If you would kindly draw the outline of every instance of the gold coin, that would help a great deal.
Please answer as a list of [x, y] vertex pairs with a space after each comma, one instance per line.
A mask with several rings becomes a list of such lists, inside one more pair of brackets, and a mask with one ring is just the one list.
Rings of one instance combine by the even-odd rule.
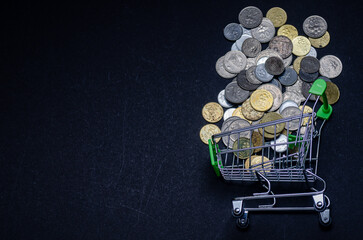
[[[251, 140], [254, 147], [261, 146], [262, 146], [263, 142], [263, 138], [261, 134], [259, 132], [255, 132], [255, 130], [252, 134]], [[261, 148], [256, 148], [255, 150], [254, 148], [254, 153], [260, 152], [263, 149]]]
[[291, 41], [296, 37], [298, 36], [298, 31], [294, 26], [287, 24], [282, 26], [278, 29], [277, 34], [278, 35], [280, 35], [288, 37]]
[[[245, 169], [249, 169], [250, 163], [250, 158], [247, 158], [245, 161]], [[252, 155], [251, 158], [251, 162], [252, 162], [254, 158], [259, 157], [258, 155]]]
[[[253, 147], [253, 146], [252, 142], [250, 145], [250, 139], [244, 137], [240, 137], [238, 142], [238, 138], [233, 144], [233, 145], [232, 149], [235, 150], [247, 148]], [[249, 157], [252, 153], [252, 149], [248, 149], [237, 152], [234, 152], [234, 155], [237, 156], [237, 153], [240, 159], [245, 159]]]
[[[270, 112], [266, 114], [265, 114], [263, 118], [261, 119], [260, 123], [264, 123], [273, 121], [278, 120], [283, 118], [281, 115], [275, 112]], [[270, 134], [274, 134], [275, 132], [275, 124], [265, 127], [265, 132], [266, 132]], [[276, 133], [281, 133], [285, 127], [285, 123], [284, 122], [282, 123], [276, 124]]]
[[286, 23], [287, 19], [287, 15], [285, 11], [281, 8], [277, 7], [273, 7], [267, 12], [266, 17], [271, 20], [272, 24], [273, 22], [274, 27], [280, 27]]
[[[340, 96], [340, 92], [338, 86], [332, 82], [326, 82], [327, 86], [327, 87], [325, 92], [328, 100], [328, 104], [333, 105], [331, 104], [335, 104], [338, 101]], [[323, 102], [323, 98], [321, 97], [320, 96], [320, 101]]]
[[273, 161], [270, 161], [267, 157], [263, 156], [257, 156], [252, 159], [251, 157], [251, 168], [250, 166], [249, 159], [246, 160], [245, 164], [245, 168], [258, 169], [263, 169], [267, 172], [271, 172], [270, 171], [273, 167]]
[[313, 38], [309, 37], [309, 39], [311, 43], [312, 46], [318, 48], [323, 48], [327, 46], [329, 44], [330, 40], [330, 35], [327, 30], [326, 32], [322, 37], [318, 38]]
[[[312, 113], [313, 111], [311, 107], [306, 105], [305, 105], [304, 109], [303, 114]], [[302, 122], [302, 126], [308, 125], [307, 124], [309, 120], [309, 117], [305, 117]], [[303, 106], [301, 106], [298, 108], [302, 111], [303, 110]], [[310, 119], [309, 126], [312, 122], [312, 119]]]
[[297, 36], [292, 40], [293, 48], [292, 53], [296, 55], [297, 56], [303, 56], [309, 53], [309, 52], [311, 48], [311, 44], [308, 38], [307, 38], [303, 36]]
[[263, 89], [259, 89], [259, 90], [254, 91], [250, 97], [250, 102], [252, 107], [257, 111], [261, 111], [263, 112], [268, 110], [272, 107], [273, 103], [273, 99], [274, 101], [272, 94], [268, 91]]
[[264, 114], [264, 112], [258, 111], [255, 110], [251, 105], [250, 98], [243, 103], [241, 107], [241, 111], [244, 116], [247, 120], [252, 120], [254, 121], [260, 119]]
[[212, 102], [208, 103], [203, 107], [202, 112], [203, 117], [206, 121], [211, 123], [215, 123], [221, 120], [224, 114], [222, 106], [215, 102]]
[[293, 67], [295, 71], [299, 74], [301, 60], [305, 57], [304, 56], [300, 56], [296, 58], [293, 63]]
[[243, 114], [242, 113], [242, 107], [240, 106], [241, 107], [237, 107], [232, 114], [232, 116], [236, 116], [248, 121], [251, 125], [252, 123], [253, 122], [245, 118]]
[[[264, 137], [265, 138], [269, 139], [273, 139], [275, 135], [273, 134], [271, 134], [266, 131], [265, 130], [264, 135], [263, 132], [263, 128], [259, 128], [258, 131], [262, 137], [262, 134]], [[280, 134], [282, 133], [276, 133], [276, 139]]]
[[[200, 131], [200, 139], [201, 139], [203, 143], [208, 144], [208, 141], [213, 135], [221, 133], [221, 131], [219, 127], [217, 125], [213, 124], [208, 124], [204, 126], [203, 126]], [[221, 138], [218, 138], [214, 139], [217, 144]]]

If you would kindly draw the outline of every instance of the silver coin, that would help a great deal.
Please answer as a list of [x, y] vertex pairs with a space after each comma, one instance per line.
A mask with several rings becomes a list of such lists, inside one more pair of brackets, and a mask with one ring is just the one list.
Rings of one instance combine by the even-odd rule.
[[256, 65], [265, 64], [265, 63], [269, 57], [263, 57], [259, 59]]
[[224, 60], [224, 56], [221, 57], [217, 60], [215, 68], [216, 68], [216, 72], [222, 77], [227, 79], [235, 77], [238, 74], [232, 74], [225, 70], [224, 63], [223, 65]]
[[225, 97], [225, 90], [223, 89], [218, 95], [218, 102], [221, 106], [225, 108], [229, 108], [233, 107], [233, 104], [229, 102], [228, 101]]
[[305, 56], [311, 56], [316, 58], [317, 56], [317, 52], [315, 48], [311, 46], [310, 50], [308, 54]]
[[231, 47], [231, 51], [240, 51], [237, 47], [237, 46], [236, 42], [234, 42]]
[[248, 70], [247, 68], [246, 75], [247, 79], [250, 83], [255, 84], [261, 84], [262, 82], [256, 78], [255, 71], [257, 66], [254, 66], [250, 67]]
[[291, 100], [287, 100], [283, 102], [280, 107], [278, 112], [281, 114], [281, 113], [285, 108], [290, 107], [294, 107], [298, 108], [300, 106], [297, 103]]
[[258, 27], [253, 28], [251, 31], [252, 36], [262, 43], [266, 43], [268, 42], [274, 37], [275, 33], [275, 28], [272, 22], [267, 18], [263, 18], [262, 22], [261, 23]]
[[223, 117], [224, 121], [231, 117], [235, 109], [236, 111], [236, 108], [235, 108], [231, 108], [227, 109], [224, 113], [224, 116]]
[[283, 73], [285, 69], [283, 61], [280, 58], [272, 56], [267, 59], [265, 63], [265, 67], [268, 73], [269, 73], [272, 75], [279, 75]]
[[251, 34], [251, 30], [246, 28], [244, 28], [241, 24], [241, 26], [243, 30], [243, 34], [249, 35], [252, 36]]
[[255, 58], [247, 58], [247, 63], [245, 69], [246, 70], [253, 66], [256, 66], [255, 62]]
[[225, 132], [226, 130], [229, 126], [234, 120], [240, 119], [240, 117], [234, 116], [233, 116], [229, 118], [225, 121], [223, 121], [222, 125], [221, 132]]
[[273, 98], [273, 104], [269, 112], [273, 112], [280, 108], [283, 99], [281, 90], [276, 86], [272, 84], [264, 84], [260, 86], [256, 89], [263, 89], [268, 91], [272, 94]]
[[284, 144], [282, 143], [287, 143], [288, 141], [288, 140], [287, 136], [286, 136], [282, 134], [280, 134], [280, 136], [275, 140], [277, 141], [271, 141], [270, 143], [271, 145], [276, 144], [282, 144], [284, 145], [272, 146], [272, 148], [273, 150], [280, 153], [283, 152], [285, 152], [287, 150], [288, 144]]
[[286, 86], [290, 86], [296, 83], [298, 76], [296, 72], [293, 68], [285, 68], [285, 70], [278, 78], [281, 84]]
[[[238, 129], [250, 126], [249, 122], [246, 120], [240, 118], [240, 117], [233, 116], [229, 118], [223, 123], [221, 130], [221, 134], [222, 133]], [[230, 148], [234, 147], [233, 146], [234, 141], [238, 138], [238, 134], [229, 134], [231, 135], [224, 136], [223, 135], [222, 140], [226, 147]], [[250, 131], [246, 132], [244, 132], [240, 133], [240, 137], [243, 137], [250, 138], [251, 134], [250, 135]]]
[[302, 70], [306, 73], [308, 73], [310, 74], [318, 72], [320, 67], [320, 63], [318, 59], [314, 57], [310, 56], [304, 56], [300, 63], [300, 70]]
[[231, 41], [235, 41], [241, 37], [243, 33], [243, 30], [241, 25], [236, 23], [229, 23], [224, 29], [223, 33], [224, 33], [225, 38]]
[[[231, 123], [228, 128], [227, 131], [231, 131], [243, 128], [249, 127], [250, 125], [250, 124], [247, 120], [240, 118]], [[244, 131], [246, 132], [241, 132], [238, 134], [231, 134], [230, 137], [233, 142], [239, 138], [237, 137], [244, 137], [250, 139], [251, 135], [251, 131]], [[232, 145], [233, 147], [233, 144]]]
[[310, 125], [310, 126], [304, 126], [300, 127], [300, 132], [299, 130], [300, 135], [305, 135], [306, 132], [309, 128], [309, 132], [310, 130], [311, 132], [310, 127], [314, 130], [312, 130], [314, 133], [315, 128], [314, 125]]
[[293, 91], [297, 93], [298, 93], [298, 94], [302, 100], [303, 101], [307, 100], [306, 99], [303, 94], [302, 92], [302, 88], [303, 82], [298, 76], [298, 78], [295, 84], [294, 84], [290, 86], [286, 86], [286, 91]]
[[293, 57], [292, 53], [288, 58], [283, 59], [284, 66], [285, 68], [291, 65]]
[[282, 86], [280, 82], [274, 78], [275, 79], [273, 79], [268, 83], [271, 84], [272, 84], [276, 86], [282, 91]]
[[343, 66], [342, 63], [339, 58], [333, 55], [326, 55], [320, 59], [320, 66], [319, 73], [323, 76], [330, 78], [335, 78], [341, 74]]
[[286, 100], [291, 100], [298, 104], [298, 106], [299, 106], [301, 102], [301, 98], [296, 92], [292, 91], [287, 91], [283, 93], [283, 102], [288, 101]]
[[307, 73], [302, 69], [300, 67], [299, 74], [300, 79], [306, 82], [313, 82], [317, 79], [319, 74], [318, 72], [312, 73]]
[[301, 126], [299, 130], [299, 135], [301, 136], [305, 135], [307, 128], [307, 126]]
[[[241, 119], [239, 118], [241, 117], [233, 116], [229, 118], [224, 121], [221, 128], [221, 133], [227, 132], [229, 127], [233, 121], [238, 120], [236, 119]], [[233, 141], [229, 140], [229, 137], [228, 136], [224, 136], [223, 138], [222, 136], [222, 140], [226, 147], [227, 145], [228, 147], [228, 140], [233, 143]]]
[[[304, 99], [308, 98], [309, 94], [310, 94], [309, 91], [310, 89], [313, 84], [314, 83], [310, 83], [304, 82], [303, 81], [301, 89], [302, 93], [302, 95], [306, 98]], [[308, 100], [313, 101], [315, 101], [317, 99], [317, 95], [313, 95], [313, 93]]]
[[240, 51], [231, 51], [227, 52], [224, 58], [224, 66], [227, 71], [233, 74], [236, 74], [244, 70], [247, 63], [247, 59], [245, 55]]
[[256, 39], [252, 38], [248, 38], [243, 42], [242, 47], [241, 49], [244, 54], [248, 57], [254, 58], [255, 57], [261, 52], [262, 47], [260, 42]]
[[254, 28], [260, 25], [261, 22], [263, 18], [263, 14], [261, 10], [258, 8], [253, 6], [249, 6], [242, 9], [239, 14], [239, 21], [243, 27], [248, 28]]
[[293, 46], [292, 42], [289, 38], [285, 36], [280, 35], [278, 36], [273, 37], [269, 43], [269, 49], [275, 50], [282, 58], [286, 58], [289, 57], [292, 53]]
[[[251, 125], [253, 126], [259, 124], [261, 119], [254, 121], [252, 121]], [[255, 130], [256, 131], [257, 130], [258, 133], [258, 129]]]
[[298, 91], [297, 91], [291, 90], [293, 91], [289, 91], [295, 93], [297, 97], [300, 102], [300, 104], [306, 100], [306, 99], [302, 94], [302, 92]]
[[260, 64], [258, 65], [257, 66], [255, 72], [256, 78], [262, 82], [268, 82], [272, 80], [273, 76], [274, 75], [269, 74], [266, 70], [265, 68], [265, 64]]
[[[266, 49], [262, 51], [257, 55], [257, 57], [255, 59], [256, 65], [258, 65], [265, 62], [268, 58], [273, 56], [278, 57], [282, 60], [283, 60], [281, 56], [274, 50], [270, 49]], [[265, 61], [264, 59], [264, 62], [261, 62], [262, 57], [263, 58], [266, 59]]]
[[245, 101], [249, 96], [249, 91], [244, 90], [238, 86], [237, 81], [233, 81], [227, 85], [225, 89], [225, 96], [228, 101], [234, 104], [239, 104]]
[[261, 83], [257, 84], [253, 84], [248, 81], [247, 79], [246, 72], [248, 71], [244, 70], [237, 75], [237, 82], [239, 86], [243, 89], [247, 91], [252, 91], [256, 90]]
[[325, 20], [325, 19], [320, 16], [316, 15], [314, 15], [305, 19], [304, 23], [303, 24], [303, 30], [307, 36], [311, 37], [312, 38], [318, 38], [323, 36], [327, 30], [328, 26], [326, 21]]
[[236, 39], [236, 44], [237, 48], [241, 51], [242, 47], [242, 45], [246, 39], [251, 38], [252, 38], [252, 36], [247, 34], [243, 34], [237, 41]]
[[[281, 112], [281, 116], [284, 118], [292, 117], [293, 116], [301, 116], [302, 112], [298, 107], [287, 107]], [[299, 124], [300, 122], [299, 118], [292, 120], [287, 122], [285, 126], [285, 129], [287, 129], [291, 131], [297, 130], [299, 128]]]

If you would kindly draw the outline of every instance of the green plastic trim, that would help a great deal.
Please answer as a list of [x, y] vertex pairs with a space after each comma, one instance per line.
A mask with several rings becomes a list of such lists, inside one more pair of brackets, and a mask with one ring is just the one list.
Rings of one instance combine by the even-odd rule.
[[322, 79], [319, 79], [315, 80], [309, 91], [309, 93], [316, 95], [322, 96], [324, 93], [326, 89], [326, 82]]
[[[217, 144], [217, 150], [214, 145], [212, 139], [209, 139], [208, 141], [210, 156], [211, 160], [211, 164], [215, 172], [218, 177], [221, 176], [220, 171], [218, 167], [218, 163], [216, 159], [217, 158], [216, 155], [217, 151], [220, 152], [220, 151]], [[221, 168], [223, 168], [222, 163], [223, 162], [219, 161]]]
[[[296, 135], [289, 134], [288, 139], [289, 142], [295, 141], [296, 139]], [[293, 144], [289, 144], [289, 148], [292, 149], [294, 149], [296, 145], [297, 146], [300, 146], [301, 144], [302, 143], [297, 143], [297, 145]], [[298, 140], [302, 140], [304, 138], [300, 136], [300, 139]]]
[[317, 117], [321, 118], [326, 120], [329, 119], [332, 113], [333, 109], [331, 105], [329, 105], [327, 99], [325, 91], [327, 86], [325, 80], [321, 79], [316, 79], [309, 91], [309, 93], [321, 96], [323, 100], [323, 104], [319, 109], [317, 113]]

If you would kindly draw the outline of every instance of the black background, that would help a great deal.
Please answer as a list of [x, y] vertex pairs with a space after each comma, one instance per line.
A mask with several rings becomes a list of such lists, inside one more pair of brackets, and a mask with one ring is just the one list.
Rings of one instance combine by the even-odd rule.
[[[360, 155], [362, 141], [361, 74], [362, 8], [356, 2], [306, 1], [127, 1], [93, 4], [19, 3], [1, 8], [1, 111], [1, 166], [0, 227], [1, 239], [321, 239], [355, 239], [362, 234], [362, 178], [363, 170]], [[333, 80], [341, 90], [340, 101], [333, 106], [335, 112], [323, 130], [318, 173], [328, 182], [327, 192], [332, 202], [333, 226], [328, 230], [320, 229], [316, 213], [284, 214], [250, 214], [250, 228], [245, 232], [238, 231], [231, 213], [231, 198], [263, 190], [254, 184], [229, 184], [216, 177], [210, 165], [208, 147], [199, 140], [199, 130], [206, 123], [201, 115], [202, 105], [215, 100], [219, 92], [230, 81], [220, 78], [215, 71], [215, 61], [229, 50], [232, 43], [224, 39], [222, 31], [226, 24], [238, 21], [238, 12], [247, 5], [256, 5], [265, 14], [270, 7], [279, 6], [286, 10], [289, 24], [295, 25], [301, 34], [303, 19], [315, 13], [327, 19], [331, 42], [325, 49], [318, 49], [318, 57], [329, 54], [337, 55], [343, 61], [343, 73]]]

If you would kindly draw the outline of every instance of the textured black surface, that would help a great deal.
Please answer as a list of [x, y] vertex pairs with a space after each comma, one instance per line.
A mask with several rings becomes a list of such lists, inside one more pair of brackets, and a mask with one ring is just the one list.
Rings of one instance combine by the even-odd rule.
[[[37, 5], [33, 2], [1, 7], [2, 36], [0, 45], [1, 75], [1, 150], [0, 239], [355, 239], [362, 234], [362, 161], [361, 157], [362, 113], [361, 75], [362, 37], [360, 15], [363, 9], [356, 3], [325, 1], [280, 2], [266, 1], [207, 1], [203, 2], [169, 1], [119, 1], [112, 3], [59, 5], [52, 2]], [[327, 231], [319, 228], [317, 215], [308, 213], [282, 214], [250, 214], [250, 228], [244, 233], [236, 229], [235, 220], [231, 215], [231, 198], [261, 190], [256, 184], [228, 184], [217, 178], [210, 165], [208, 149], [199, 139], [199, 130], [205, 123], [201, 115], [201, 109], [205, 103], [216, 100], [218, 93], [228, 82], [217, 75], [214, 68], [216, 60], [230, 49], [231, 44], [223, 36], [223, 29], [227, 23], [238, 21], [239, 10], [248, 5], [257, 5], [265, 15], [269, 8], [277, 5], [285, 9], [288, 15], [288, 23], [295, 25], [301, 34], [304, 18], [317, 13], [328, 21], [331, 41], [326, 48], [318, 50], [318, 57], [328, 54], [337, 55], [343, 63], [343, 73], [334, 81], [341, 89], [341, 99], [334, 107], [334, 114], [323, 130], [318, 173], [328, 182], [327, 192], [332, 202], [333, 227]], [[297, 189], [293, 185], [285, 189]]]

